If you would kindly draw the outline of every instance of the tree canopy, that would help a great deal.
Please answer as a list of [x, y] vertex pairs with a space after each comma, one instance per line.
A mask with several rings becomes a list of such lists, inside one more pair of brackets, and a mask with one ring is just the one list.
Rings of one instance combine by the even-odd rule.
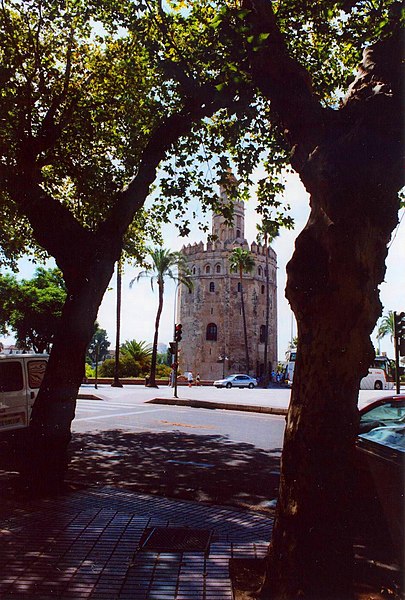
[[58, 269], [46, 269], [40, 266], [32, 279], [19, 281], [13, 276], [0, 276], [2, 303], [2, 312], [1, 325], [5, 333], [8, 328], [14, 332], [18, 346], [23, 349], [38, 352], [49, 352], [51, 346], [59, 324], [62, 310], [66, 296], [66, 290], [61, 273]]

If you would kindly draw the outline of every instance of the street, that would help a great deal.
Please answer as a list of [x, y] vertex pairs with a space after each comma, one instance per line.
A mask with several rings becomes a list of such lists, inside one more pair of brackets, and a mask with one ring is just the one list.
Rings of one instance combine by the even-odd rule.
[[[133, 490], [165, 496], [263, 510], [273, 507], [271, 501], [276, 498], [279, 478], [279, 463], [285, 419], [281, 416], [223, 410], [215, 410], [148, 404], [147, 400], [156, 397], [172, 397], [172, 391], [169, 387], [157, 390], [129, 387], [120, 390], [104, 387], [95, 390], [86, 386], [81, 389], [82, 393], [99, 395], [101, 400], [79, 399], [73, 425], [72, 457], [67, 479], [77, 484], [92, 482], [123, 486]], [[250, 396], [258, 400], [263, 390], [229, 390], [217, 390], [209, 388], [194, 389], [180, 388], [179, 395], [183, 397], [199, 395], [212, 398], [212, 392], [227, 394], [226, 399], [240, 402], [244, 395], [246, 403]]]
[[[265, 406], [287, 407], [290, 393], [289, 389], [216, 389], [212, 387], [179, 387], [178, 394], [181, 399], [205, 400], [228, 407], [228, 410], [169, 406], [149, 403], [155, 398], [173, 398], [173, 390], [167, 386], [157, 389], [134, 386], [115, 388], [105, 385], [97, 388], [87, 385], [81, 387], [80, 393], [94, 399], [78, 399], [76, 417], [72, 423], [73, 439], [71, 446], [72, 457], [68, 473], [68, 480], [81, 484], [93, 483], [122, 486], [137, 491], [171, 497], [258, 509], [272, 508], [277, 494], [279, 478], [279, 465], [285, 421], [284, 416], [230, 410], [233, 404], [259, 408]], [[389, 392], [361, 391], [359, 405], [363, 405]]]

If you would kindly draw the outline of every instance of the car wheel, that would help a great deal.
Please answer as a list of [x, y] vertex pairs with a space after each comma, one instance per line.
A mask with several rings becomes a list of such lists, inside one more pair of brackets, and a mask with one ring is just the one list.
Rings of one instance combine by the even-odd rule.
[[376, 381], [374, 385], [374, 389], [377, 390], [382, 390], [383, 388], [383, 386], [381, 381]]
[[253, 382], [249, 383], [248, 387], [250, 388], [248, 389], [253, 389], [254, 388], [254, 384], [252, 383]]
[[226, 385], [227, 390], [228, 389], [232, 388], [232, 385], [229, 381]]

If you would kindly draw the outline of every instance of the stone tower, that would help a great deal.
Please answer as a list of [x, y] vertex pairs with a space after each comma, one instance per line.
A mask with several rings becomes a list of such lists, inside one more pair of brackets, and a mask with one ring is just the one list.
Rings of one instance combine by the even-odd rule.
[[[212, 233], [217, 240], [182, 247], [182, 252], [186, 258], [193, 282], [193, 288], [190, 292], [183, 284], [179, 288], [177, 322], [182, 323], [183, 333], [180, 345], [179, 362], [181, 372], [192, 371], [194, 375], [198, 372], [203, 380], [215, 380], [232, 373], [246, 373], [241, 297], [239, 275], [230, 272], [229, 257], [234, 247], [242, 247], [251, 251], [256, 265], [251, 274], [244, 274], [243, 285], [250, 360], [249, 374], [256, 376], [261, 375], [264, 369], [264, 346], [266, 331], [266, 254], [264, 246], [254, 242], [249, 246], [244, 236], [244, 202], [236, 202], [234, 206], [233, 223], [229, 226], [221, 215], [214, 215], [212, 219]], [[269, 372], [277, 365], [277, 355], [276, 254], [270, 246], [267, 251], [267, 263], [269, 271], [269, 287], [270, 315], [268, 337], [268, 354]], [[227, 201], [225, 189], [220, 188], [221, 199]]]

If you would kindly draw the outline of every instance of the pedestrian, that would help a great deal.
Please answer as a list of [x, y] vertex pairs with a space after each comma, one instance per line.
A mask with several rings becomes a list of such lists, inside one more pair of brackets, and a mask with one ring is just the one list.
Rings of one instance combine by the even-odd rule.
[[196, 375], [196, 385], [199, 386], [201, 385], [200, 376], [200, 375], [198, 372]]
[[189, 371], [187, 376], [188, 380], [188, 387], [192, 387], [193, 383], [193, 375], [191, 371]]

